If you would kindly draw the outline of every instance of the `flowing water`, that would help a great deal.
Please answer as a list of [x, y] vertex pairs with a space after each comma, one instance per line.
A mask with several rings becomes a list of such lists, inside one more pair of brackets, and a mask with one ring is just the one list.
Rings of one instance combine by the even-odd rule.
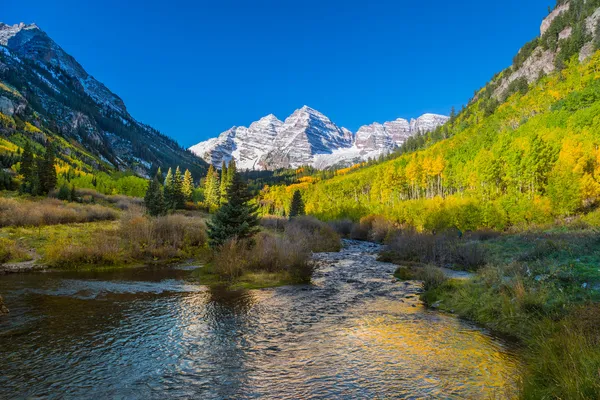
[[28, 397], [93, 399], [116, 398], [150, 399], [181, 398], [220, 399], [271, 398], [277, 399], [340, 398], [511, 398], [520, 367], [516, 355], [507, 344], [473, 325], [447, 315], [427, 310], [418, 299], [419, 283], [395, 281], [391, 276], [396, 266], [375, 261], [377, 245], [347, 241], [341, 253], [315, 254], [319, 267], [311, 285], [247, 291], [231, 291], [196, 284], [191, 268], [143, 268], [90, 272], [54, 272], [0, 276], [0, 291], [12, 313], [0, 317], [0, 398], [19, 398]]

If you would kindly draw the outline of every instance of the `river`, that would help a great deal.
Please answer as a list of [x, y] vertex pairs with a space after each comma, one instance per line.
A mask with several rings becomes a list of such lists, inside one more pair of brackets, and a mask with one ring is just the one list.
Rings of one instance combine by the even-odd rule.
[[509, 398], [514, 396], [519, 367], [518, 357], [512, 346], [474, 325], [451, 316], [426, 309], [417, 297], [421, 289], [419, 282], [397, 282], [392, 276], [395, 265], [375, 261], [378, 245], [346, 240], [341, 253], [324, 253], [313, 256], [319, 265], [311, 285], [281, 287], [272, 289], [231, 291], [199, 285], [193, 278], [191, 267], [150, 267], [102, 271], [46, 272], [0, 276], [0, 290], [11, 313], [0, 317], [0, 398], [19, 398], [30, 397], [92, 399], [116, 398], [149, 399], [181, 398], [224, 399], [268, 398], [277, 399], [347, 398], [352, 399], [393, 398]]

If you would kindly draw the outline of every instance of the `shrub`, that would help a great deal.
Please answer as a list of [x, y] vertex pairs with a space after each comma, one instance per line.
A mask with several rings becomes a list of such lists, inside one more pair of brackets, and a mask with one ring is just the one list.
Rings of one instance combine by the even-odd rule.
[[122, 260], [119, 240], [118, 236], [104, 232], [99, 232], [92, 235], [86, 240], [73, 240], [70, 238], [64, 238], [52, 240], [46, 248], [45, 259], [48, 265], [52, 267], [67, 268], [73, 268], [82, 266], [103, 265], [113, 265], [118, 264]]
[[45, 199], [40, 201], [18, 200], [0, 198], [0, 227], [11, 226], [40, 226], [71, 223], [77, 223], [101, 221], [106, 220], [115, 220], [117, 217], [117, 212], [109, 208], [97, 205], [91, 205], [85, 206], [77, 204], [70, 204], [54, 199]]
[[131, 257], [135, 259], [145, 259], [164, 260], [192, 255], [204, 247], [207, 242], [206, 227], [204, 220], [200, 218], [187, 217], [177, 214], [152, 218], [132, 211], [122, 216], [119, 232]]
[[273, 230], [278, 231], [283, 231], [288, 221], [286, 218], [277, 216], [266, 216], [261, 218], [260, 225], [264, 228]]
[[241, 241], [236, 238], [233, 238], [226, 241], [218, 250], [214, 252], [212, 263], [213, 270], [223, 279], [229, 281], [233, 281], [241, 276], [248, 268], [249, 250], [247, 241]]
[[477, 243], [469, 243], [461, 245], [455, 245], [452, 254], [450, 261], [457, 266], [469, 271], [475, 271], [487, 264], [487, 252]]
[[15, 241], [5, 238], [0, 238], [0, 264], [2, 264], [12, 260], [20, 261], [30, 259], [29, 255], [22, 249], [18, 245]]
[[416, 279], [423, 281], [423, 286], [425, 290], [428, 290], [442, 286], [448, 279], [444, 273], [440, 268], [433, 266], [429, 265], [422, 268], [416, 268]]
[[555, 242], [551, 240], [543, 240], [543, 241], [536, 243], [532, 249], [524, 254], [518, 257], [518, 261], [526, 262], [529, 261], [536, 261], [542, 259], [551, 255], [559, 250], [559, 246]]
[[383, 242], [393, 230], [394, 224], [383, 216], [375, 215], [368, 215], [368, 216], [361, 218], [358, 224], [354, 226], [350, 234], [350, 238], [358, 240], [369, 240], [377, 242]]
[[407, 262], [416, 262], [424, 264], [433, 264], [442, 266], [452, 261], [452, 251], [455, 245], [457, 239], [448, 234], [431, 235], [423, 233], [419, 233], [409, 230], [396, 232], [387, 242], [387, 248], [382, 254], [381, 258], [386, 261], [398, 263]]
[[327, 224], [312, 217], [303, 216], [292, 219], [286, 226], [284, 231], [284, 235], [289, 238], [291, 242], [295, 242], [299, 243], [310, 251], [315, 252], [335, 252], [341, 250], [341, 241], [339, 235]]
[[354, 223], [349, 219], [343, 219], [341, 220], [333, 221], [329, 222], [329, 225], [341, 236], [347, 238], [351, 236], [352, 231], [354, 227]]

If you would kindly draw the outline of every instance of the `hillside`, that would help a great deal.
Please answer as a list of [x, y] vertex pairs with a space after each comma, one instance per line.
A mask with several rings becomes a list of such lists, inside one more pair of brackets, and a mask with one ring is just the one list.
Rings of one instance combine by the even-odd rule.
[[[419, 150], [406, 153], [392, 160], [338, 175], [332, 179], [316, 182], [305, 182], [294, 186], [265, 188], [259, 198], [263, 212], [284, 213], [294, 189], [302, 189], [308, 212], [326, 219], [351, 218], [356, 219], [368, 214], [382, 214], [398, 222], [413, 225], [420, 229], [436, 230], [455, 226], [465, 230], [483, 227], [503, 229], [514, 225], [549, 222], [555, 218], [594, 211], [600, 197], [600, 53], [591, 51], [590, 47], [597, 49], [600, 13], [598, 1], [561, 2], [542, 25], [541, 36], [523, 48], [515, 59], [515, 64], [497, 76], [477, 94], [467, 107], [444, 126], [442, 136], [424, 136]], [[526, 71], [535, 78], [530, 82], [521, 75]], [[545, 62], [536, 64], [542, 51]]]
[[139, 176], [146, 177], [159, 166], [165, 168], [178, 165], [200, 177], [206, 169], [206, 163], [181, 147], [174, 141], [151, 127], [137, 121], [129, 114], [123, 101], [103, 84], [87, 73], [83, 67], [37, 26], [20, 24], [11, 26], [0, 23], [0, 148], [3, 169], [12, 167], [11, 156], [28, 140], [41, 150], [50, 140], [57, 145], [60, 160], [67, 165], [85, 172], [98, 171], [110, 172], [121, 171], [131, 171]]

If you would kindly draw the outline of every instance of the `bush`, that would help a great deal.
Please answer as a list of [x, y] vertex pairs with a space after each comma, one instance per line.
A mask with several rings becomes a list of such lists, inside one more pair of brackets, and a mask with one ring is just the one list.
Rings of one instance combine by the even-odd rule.
[[273, 230], [278, 231], [283, 231], [287, 225], [288, 219], [283, 217], [275, 216], [266, 216], [261, 218], [260, 225], [264, 228]]
[[396, 232], [387, 242], [387, 248], [382, 254], [381, 259], [387, 261], [396, 263], [409, 262], [415, 262], [425, 264], [433, 264], [442, 266], [452, 261], [452, 251], [456, 244], [457, 239], [449, 234], [444, 234], [434, 235], [422, 233], [418, 233], [410, 230]]
[[5, 238], [0, 238], [0, 264], [2, 264], [12, 260], [20, 261], [30, 259], [29, 255], [22, 249], [18, 245], [15, 241]]
[[107, 265], [115, 265], [122, 261], [121, 251], [118, 236], [109, 234], [108, 232], [101, 232], [90, 236], [87, 240], [79, 240], [75, 241], [68, 238], [64, 238], [53, 240], [46, 248], [45, 259], [47, 264], [52, 267], [67, 268], [72, 268], [84, 266]]
[[470, 271], [475, 271], [487, 264], [487, 252], [477, 243], [469, 243], [461, 245], [456, 245], [453, 250], [450, 262], [463, 269]]
[[115, 220], [118, 216], [116, 211], [109, 208], [97, 205], [91, 205], [85, 206], [77, 204], [70, 204], [54, 199], [45, 199], [40, 201], [18, 200], [0, 198], [0, 227], [11, 226], [40, 226], [71, 223], [76, 223], [91, 222], [109, 220]]
[[382, 242], [393, 232], [394, 224], [383, 216], [375, 215], [368, 215], [368, 216], [361, 218], [358, 224], [354, 226], [350, 234], [351, 239], [367, 241], [368, 240], [378, 242]]
[[152, 218], [145, 215], [141, 215], [135, 212], [129, 212], [122, 217], [119, 232], [124, 241], [127, 251], [132, 258], [137, 259], [165, 260], [193, 255], [207, 244], [206, 226], [204, 220], [200, 218], [187, 217], [177, 214]]
[[353, 221], [349, 219], [345, 219], [341, 220], [333, 221], [329, 222], [329, 224], [340, 236], [347, 238], [349, 238], [351, 235], [354, 225]]
[[335, 252], [341, 250], [341, 241], [339, 235], [327, 224], [313, 217], [304, 216], [294, 218], [287, 224], [284, 231], [284, 235], [289, 238], [291, 242], [296, 242], [301, 244], [305, 248], [313, 252]]
[[280, 237], [265, 233], [258, 233], [253, 240], [246, 240], [230, 239], [215, 252], [212, 261], [213, 271], [226, 281], [233, 281], [241, 277], [246, 272], [285, 272], [296, 282], [309, 282], [315, 267], [310, 260], [310, 250], [304, 246], [305, 242], [295, 241], [287, 237]]

